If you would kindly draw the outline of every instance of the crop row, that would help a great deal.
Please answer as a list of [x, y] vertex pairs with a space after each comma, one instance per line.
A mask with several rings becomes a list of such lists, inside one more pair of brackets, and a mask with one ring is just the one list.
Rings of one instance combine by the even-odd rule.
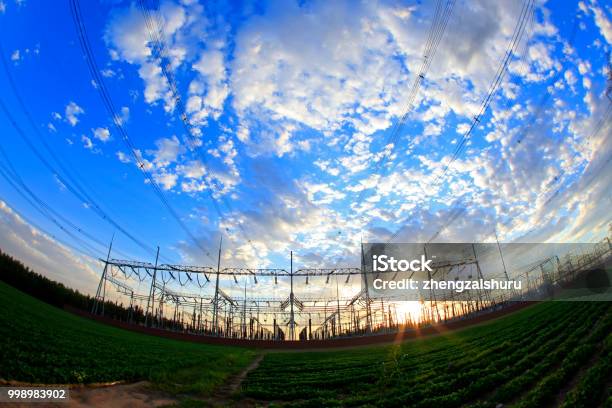
[[[292, 355], [275, 355], [271, 362], [265, 362], [246, 379], [244, 393], [250, 397], [290, 401], [294, 400], [293, 404], [302, 406], [361, 405], [393, 406], [409, 404], [415, 406], [456, 406], [482, 396], [495, 387], [499, 387], [491, 401], [509, 400], [510, 391], [519, 384], [526, 388], [537, 382], [531, 375], [556, 365], [565, 353], [570, 353], [575, 364], [579, 365], [592, 354], [594, 345], [586, 340], [593, 327], [600, 331], [607, 319], [600, 320], [609, 306], [594, 304], [542, 305], [503, 324], [492, 324], [488, 329], [478, 328], [466, 330], [464, 334], [435, 342], [435, 348], [429, 348], [423, 355], [418, 354], [426, 347], [410, 342], [402, 347], [379, 348], [378, 352], [366, 350], [370, 354], [364, 359], [364, 351], [320, 354], [311, 359], [305, 358], [306, 354], [297, 357], [299, 368], [292, 372], [285, 369], [294, 368]], [[341, 363], [338, 367], [334, 361], [335, 354], [340, 357]], [[565, 368], [572, 368], [568, 359]], [[405, 349], [414, 345], [414, 351]], [[577, 347], [582, 351], [571, 352]]]
[[[487, 336], [478, 344], [472, 344], [468, 347], [462, 342], [453, 341], [452, 344], [445, 344], [434, 351], [420, 355], [409, 349], [396, 347], [374, 350], [370, 350], [367, 367], [363, 367], [363, 360], [361, 354], [353, 353], [346, 353], [354, 359], [354, 366], [343, 364], [338, 367], [333, 355], [326, 354], [328, 358], [322, 365], [316, 360], [308, 370], [303, 367], [295, 367], [295, 371], [286, 371], [278, 367], [280, 361], [275, 361], [276, 364], [268, 364], [266, 360], [256, 372], [249, 376], [248, 384], [253, 385], [260, 383], [269, 385], [268, 378], [271, 372], [275, 379], [274, 385], [281, 386], [288, 384], [328, 383], [340, 377], [344, 381], [351, 381], [350, 373], [356, 373], [360, 375], [374, 367], [385, 367], [398, 366], [398, 368], [409, 370], [412, 375], [424, 368], [432, 369], [439, 363], [451, 365], [461, 359], [473, 357], [478, 353], [483, 353], [475, 357], [484, 357], [486, 353], [501, 349], [504, 345], [509, 346], [516, 342], [518, 338], [528, 341], [533, 333], [538, 333], [544, 327], [550, 323], [550, 318], [541, 320], [530, 333], [512, 326], [512, 334], [506, 337], [504, 342], [500, 342], [497, 336]], [[571, 312], [566, 318], [571, 318]], [[349, 359], [343, 358], [344, 362]], [[378, 376], [378, 372], [374, 374]]]

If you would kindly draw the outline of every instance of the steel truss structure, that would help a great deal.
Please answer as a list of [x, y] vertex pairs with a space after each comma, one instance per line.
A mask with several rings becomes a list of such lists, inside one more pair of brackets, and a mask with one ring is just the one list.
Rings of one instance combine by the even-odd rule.
[[[515, 277], [520, 277], [528, 283], [521, 290], [500, 295], [488, 290], [440, 295], [431, 288], [428, 299], [411, 306], [412, 313], [402, 313], [402, 302], [392, 297], [371, 297], [368, 288], [368, 279], [376, 279], [378, 273], [365, 268], [363, 260], [361, 267], [319, 268], [293, 269], [293, 254], [291, 253], [289, 270], [278, 268], [221, 268], [221, 247], [217, 267], [163, 264], [153, 263], [111, 258], [112, 242], [108, 250], [91, 313], [105, 315], [104, 304], [112, 297], [116, 303], [127, 301], [125, 316], [110, 316], [136, 324], [203, 335], [254, 340], [308, 340], [391, 332], [406, 329], [406, 326], [420, 326], [457, 319], [502, 307], [511, 301], [535, 299], [546, 290], [575, 279], [582, 271], [608, 258], [612, 252], [611, 242], [607, 239], [593, 246], [591, 252], [546, 257], [535, 262]], [[475, 248], [472, 255], [460, 260], [433, 263], [430, 279], [455, 279], [466, 274], [469, 279], [484, 279]], [[113, 296], [107, 295], [107, 286], [114, 289]], [[504, 265], [502, 277], [509, 277]], [[320, 293], [320, 288], [327, 288], [327, 294]], [[148, 293], [142, 293], [142, 286], [148, 289]], [[273, 294], [265, 293], [271, 286]], [[300, 294], [295, 292], [299, 282]], [[313, 285], [314, 279], [322, 284]], [[278, 296], [277, 289], [283, 292]]]

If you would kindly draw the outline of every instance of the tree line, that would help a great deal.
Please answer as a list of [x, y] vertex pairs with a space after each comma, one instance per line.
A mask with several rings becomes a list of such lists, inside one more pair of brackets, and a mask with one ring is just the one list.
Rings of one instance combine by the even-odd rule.
[[[62, 308], [67, 306], [86, 311], [91, 311], [94, 299], [90, 296], [65, 286], [64, 284], [54, 281], [40, 274], [35, 272], [18, 260], [7, 254], [0, 249], [0, 280], [17, 289], [46, 303]], [[121, 305], [107, 301], [105, 304], [105, 314], [110, 317], [114, 317], [127, 316], [128, 310]]]

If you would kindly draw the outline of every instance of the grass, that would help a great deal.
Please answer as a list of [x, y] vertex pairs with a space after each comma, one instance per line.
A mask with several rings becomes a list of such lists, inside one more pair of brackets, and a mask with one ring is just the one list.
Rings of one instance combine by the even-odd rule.
[[206, 395], [230, 375], [239, 371], [249, 363], [255, 355], [254, 351], [242, 348], [207, 345], [178, 341], [135, 333], [112, 327], [79, 317], [39, 301], [1, 282], [0, 283], [0, 378], [33, 383], [85, 383], [148, 380], [161, 389], [175, 394], [189, 393]]
[[[397, 345], [322, 352], [272, 352], [267, 354], [258, 367], [248, 375], [232, 403], [237, 406], [258, 401], [283, 406], [318, 407], [322, 406], [445, 407], [471, 406], [492, 408], [498, 405], [525, 407], [553, 406], [556, 402], [569, 407], [612, 406], [612, 396], [609, 390], [612, 357], [612, 302], [553, 302], [539, 304], [494, 321], [438, 336], [408, 341]], [[36, 300], [0, 282], [0, 378], [36, 383], [80, 383], [149, 380], [158, 388], [181, 396], [179, 407], [195, 407], [207, 404], [198, 397], [208, 395], [230, 375], [246, 367], [255, 355], [254, 350], [182, 342], [125, 331], [76, 316]]]
[[494, 407], [501, 403], [505, 406], [535, 407], [552, 405], [560, 391], [593, 357], [602, 356], [568, 396], [567, 406], [590, 407], [604, 403], [609, 371], [609, 349], [612, 326], [612, 303], [569, 303], [554, 302], [537, 305], [498, 320], [459, 331], [391, 346], [383, 346], [333, 352], [291, 353], [269, 353], [257, 369], [250, 373], [242, 386], [242, 396], [273, 402], [282, 406], [377, 406], [446, 407], [467, 406]]

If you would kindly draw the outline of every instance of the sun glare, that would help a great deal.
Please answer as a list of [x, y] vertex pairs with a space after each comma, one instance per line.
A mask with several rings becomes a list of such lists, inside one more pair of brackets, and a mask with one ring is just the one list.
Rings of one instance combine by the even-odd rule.
[[421, 320], [422, 312], [422, 304], [417, 301], [404, 301], [400, 302], [397, 302], [397, 316], [399, 323], [408, 322], [418, 322]]

